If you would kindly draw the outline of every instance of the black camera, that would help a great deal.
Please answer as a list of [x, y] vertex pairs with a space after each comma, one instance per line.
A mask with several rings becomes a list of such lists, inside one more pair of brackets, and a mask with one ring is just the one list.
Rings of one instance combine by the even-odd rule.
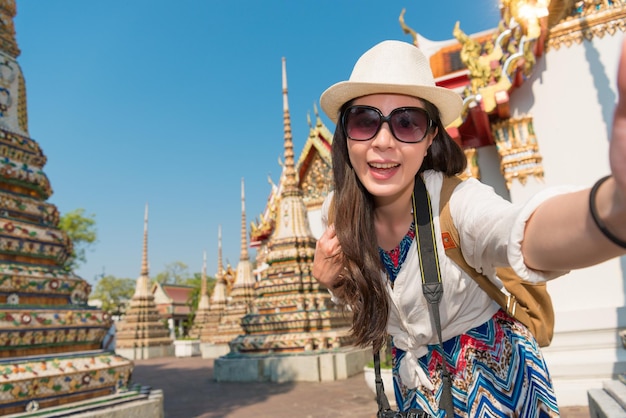
[[379, 411], [376, 418], [427, 418], [431, 416], [424, 411], [417, 409], [412, 408], [407, 411], [395, 411], [390, 409]]

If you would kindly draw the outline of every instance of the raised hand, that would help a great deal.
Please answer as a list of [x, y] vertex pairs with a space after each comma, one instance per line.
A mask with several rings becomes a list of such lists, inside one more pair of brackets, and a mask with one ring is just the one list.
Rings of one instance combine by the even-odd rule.
[[343, 258], [341, 252], [341, 246], [335, 232], [334, 225], [330, 225], [318, 240], [316, 246], [313, 267], [313, 275], [318, 281], [322, 285], [330, 289], [334, 289], [339, 286], [342, 279], [339, 274], [343, 271]]

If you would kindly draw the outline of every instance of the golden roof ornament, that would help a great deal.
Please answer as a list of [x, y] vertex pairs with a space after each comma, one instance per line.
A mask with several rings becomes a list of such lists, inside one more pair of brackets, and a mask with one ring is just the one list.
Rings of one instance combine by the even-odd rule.
[[[564, 0], [560, 2], [552, 0], [550, 11], [550, 17], [548, 47], [558, 50], [561, 46], [569, 47], [573, 44], [580, 44], [585, 40], [591, 41], [594, 37], [601, 38], [606, 35], [612, 36], [618, 31], [622, 32], [626, 31], [626, 3], [622, 0]], [[558, 15], [559, 19], [552, 17], [554, 3], [559, 3]]]
[[16, 14], [16, 5], [15, 0], [0, 0], [0, 51], [8, 55], [13, 58], [17, 58], [20, 54], [20, 51], [17, 45], [16, 38], [16, 34], [13, 20]]

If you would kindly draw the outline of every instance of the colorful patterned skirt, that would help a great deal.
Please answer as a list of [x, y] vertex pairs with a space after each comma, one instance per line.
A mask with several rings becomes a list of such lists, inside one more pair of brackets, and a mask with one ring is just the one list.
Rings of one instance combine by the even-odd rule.
[[[490, 320], [462, 335], [452, 338], [443, 344], [448, 369], [451, 375], [453, 404], [456, 417], [559, 417], [559, 411], [548, 371], [537, 343], [525, 326], [513, 319], [503, 311], [498, 311]], [[410, 389], [403, 385], [399, 377], [398, 368], [405, 355], [404, 351], [394, 348], [393, 352], [394, 362], [393, 370], [396, 401], [402, 411], [411, 408], [420, 408], [435, 417], [445, 417], [444, 411], [439, 411], [438, 404], [442, 389], [442, 359], [437, 345], [431, 345], [428, 353], [419, 359], [419, 364], [432, 381], [434, 392], [422, 386]]]

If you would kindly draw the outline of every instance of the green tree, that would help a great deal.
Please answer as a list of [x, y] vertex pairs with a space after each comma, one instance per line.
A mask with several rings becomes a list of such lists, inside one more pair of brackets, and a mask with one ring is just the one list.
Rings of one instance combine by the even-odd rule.
[[184, 284], [192, 277], [188, 271], [188, 266], [184, 263], [180, 261], [176, 261], [166, 265], [164, 271], [158, 273], [153, 280], [161, 284]]
[[102, 301], [102, 309], [110, 313], [118, 313], [119, 309], [131, 299], [135, 290], [136, 281], [128, 278], [118, 278], [111, 275], [107, 275], [100, 279], [97, 283], [94, 290], [91, 294], [90, 299], [96, 299]]
[[97, 236], [95, 214], [85, 215], [85, 211], [82, 207], [66, 213], [60, 217], [59, 224], [60, 229], [67, 233], [73, 244], [73, 249], [71, 255], [66, 262], [65, 267], [69, 270], [76, 270], [82, 264], [86, 262], [86, 251], [97, 241]]
[[[201, 273], [194, 273], [193, 277], [187, 279], [184, 284], [190, 286], [194, 288], [190, 295], [190, 299], [188, 302], [194, 314], [197, 309], [200, 300], [201, 280]], [[216, 279], [207, 275], [207, 292], [209, 296], [211, 295], [215, 286]]]
[[[192, 291], [187, 302], [191, 310], [189, 315], [187, 319], [187, 324], [193, 324], [196, 312], [199, 304], [202, 279], [200, 278], [202, 277], [201, 273], [194, 273], [193, 277], [188, 278], [185, 282], [185, 285], [193, 287]], [[210, 296], [212, 293], [215, 286], [216, 279], [207, 275], [207, 294]]]

